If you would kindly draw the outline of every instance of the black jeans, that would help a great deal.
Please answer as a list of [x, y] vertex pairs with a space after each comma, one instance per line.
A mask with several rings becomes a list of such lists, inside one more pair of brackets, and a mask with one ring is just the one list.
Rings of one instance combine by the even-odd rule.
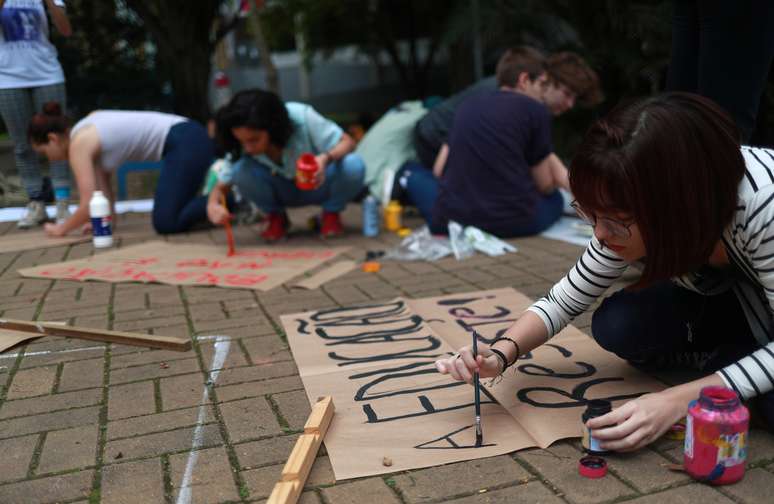
[[[712, 355], [702, 369], [710, 373], [734, 362], [760, 348], [751, 331], [738, 300], [731, 291], [715, 296], [704, 296], [680, 287], [670, 282], [663, 282], [638, 291], [621, 290], [608, 297], [595, 312], [592, 319], [592, 335], [600, 346], [639, 367], [647, 367], [658, 363], [671, 354], [705, 352]], [[758, 405], [761, 413], [770, 430], [774, 427], [774, 392], [769, 392], [760, 396]]]
[[667, 80], [667, 89], [673, 91], [684, 91], [697, 93], [713, 100], [727, 111], [735, 121], [740, 131], [742, 142], [748, 141], [755, 126], [760, 99], [765, 85], [774, 52], [774, 3], [770, 0], [674, 0], [671, 58]]

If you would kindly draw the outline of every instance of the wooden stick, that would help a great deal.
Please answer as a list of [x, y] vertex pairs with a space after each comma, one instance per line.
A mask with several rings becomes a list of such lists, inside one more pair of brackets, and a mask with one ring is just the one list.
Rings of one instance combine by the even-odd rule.
[[[235, 256], [235, 245], [232, 227], [229, 216], [226, 220], [224, 224], [225, 229], [227, 238], [228, 250], [228, 257]], [[221, 193], [220, 199], [222, 206], [228, 210], [225, 195]]]
[[332, 419], [335, 410], [331, 396], [327, 396], [319, 399], [313, 408], [304, 428], [304, 433], [298, 439], [282, 471], [279, 482], [275, 486], [266, 504], [295, 504], [299, 498], [320, 446]]
[[45, 322], [24, 321], [8, 319], [0, 319], [0, 328], [25, 332], [35, 333], [41, 335], [73, 338], [155, 348], [178, 351], [189, 351], [192, 345], [190, 340], [176, 337], [143, 334], [66, 326], [57, 323]]

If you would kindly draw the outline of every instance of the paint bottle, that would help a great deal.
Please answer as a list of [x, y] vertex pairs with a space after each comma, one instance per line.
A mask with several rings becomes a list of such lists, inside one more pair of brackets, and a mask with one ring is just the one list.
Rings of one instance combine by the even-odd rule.
[[313, 154], [309, 153], [304, 153], [297, 159], [296, 166], [296, 174], [295, 179], [296, 187], [302, 190], [309, 191], [317, 189], [318, 185], [316, 176], [319, 169], [319, 166]]
[[587, 429], [586, 422], [590, 419], [604, 415], [610, 412], [612, 408], [610, 401], [597, 399], [598, 400], [591, 400], [587, 402], [587, 407], [582, 416], [582, 446], [587, 453], [593, 455], [607, 455], [609, 451], [601, 449], [599, 445], [599, 441], [593, 435], [592, 429]]
[[362, 231], [364, 236], [369, 237], [373, 237], [378, 236], [380, 229], [379, 202], [377, 198], [370, 194], [363, 200], [362, 207]]
[[385, 228], [390, 231], [398, 231], [401, 227], [401, 219], [402, 207], [399, 202], [395, 200], [391, 200], [384, 210], [384, 218]]
[[113, 246], [113, 240], [111, 222], [111, 210], [109, 200], [104, 196], [103, 191], [94, 191], [89, 203], [89, 211], [92, 225], [93, 243], [95, 248], [104, 248]]
[[744, 475], [746, 458], [749, 421], [749, 413], [733, 390], [723, 387], [714, 386], [702, 388], [698, 399], [690, 402], [686, 423], [684, 453], [684, 470], [695, 479], [715, 485], [731, 484], [740, 480]]

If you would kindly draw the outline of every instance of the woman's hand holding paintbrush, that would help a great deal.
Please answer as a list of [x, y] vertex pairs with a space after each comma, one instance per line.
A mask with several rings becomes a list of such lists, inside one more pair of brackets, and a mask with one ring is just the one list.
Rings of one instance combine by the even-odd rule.
[[472, 385], [474, 378], [474, 372], [478, 371], [480, 378], [488, 378], [495, 377], [501, 374], [504, 364], [501, 358], [489, 349], [489, 345], [479, 343], [477, 346], [477, 355], [474, 356], [472, 345], [461, 348], [457, 356], [451, 358], [438, 360], [435, 364], [438, 371], [442, 374], [449, 374], [453, 379], [466, 382]]
[[213, 189], [208, 199], [207, 210], [208, 219], [214, 224], [224, 226], [226, 232], [228, 247], [228, 256], [233, 256], [235, 253], [235, 247], [233, 233], [231, 226], [231, 220], [233, 217], [228, 210], [225, 192], [227, 189], [218, 183]]

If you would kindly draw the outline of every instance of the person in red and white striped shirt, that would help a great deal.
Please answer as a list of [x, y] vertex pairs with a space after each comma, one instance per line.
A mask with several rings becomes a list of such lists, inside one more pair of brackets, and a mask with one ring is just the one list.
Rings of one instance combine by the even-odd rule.
[[760, 412], [770, 428], [774, 428], [774, 150], [740, 146], [738, 130], [729, 116], [709, 99], [686, 93], [667, 93], [617, 108], [590, 128], [570, 165], [570, 182], [579, 214], [594, 226], [594, 237], [576, 265], [545, 296], [532, 305], [505, 334], [511, 341], [496, 341], [490, 349], [478, 347], [480, 355], [474, 360], [469, 346], [461, 349], [458, 357], [438, 360], [437, 371], [468, 382], [477, 369], [483, 378], [497, 375], [526, 353], [545, 342], [587, 309], [621, 276], [630, 263], [639, 262], [645, 267], [638, 283], [607, 298], [594, 313], [591, 334], [601, 346], [640, 367], [693, 366], [709, 373], [703, 378], [639, 397], [588, 423], [605, 449], [624, 451], [636, 449], [655, 440], [687, 413], [688, 405], [705, 385], [729, 386], [744, 399], [759, 397]]

